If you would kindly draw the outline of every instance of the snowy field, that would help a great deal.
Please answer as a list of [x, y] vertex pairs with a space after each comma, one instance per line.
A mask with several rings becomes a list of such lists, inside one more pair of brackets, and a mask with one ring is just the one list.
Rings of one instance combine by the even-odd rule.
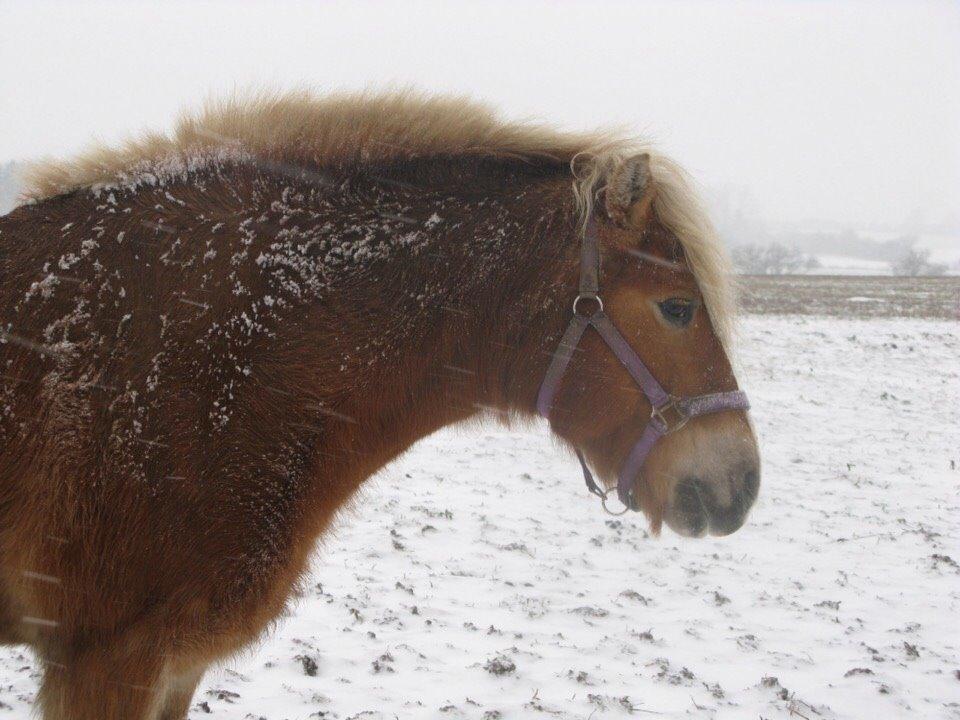
[[[806, 317], [749, 316], [742, 325], [741, 375], [753, 401], [765, 467], [761, 495], [746, 527], [726, 539], [649, 538], [639, 517], [609, 518], [585, 491], [574, 458], [556, 450], [544, 426], [509, 432], [496, 426], [448, 430], [426, 440], [373, 481], [318, 551], [312, 580], [273, 634], [255, 649], [207, 675], [195, 700], [190, 718], [387, 720], [411, 718], [765, 718], [960, 718], [960, 556], [958, 500], [960, 449], [960, 330], [954, 321], [896, 319], [847, 320]], [[36, 665], [27, 651], [7, 647], [0, 656], [0, 717], [27, 718], [37, 682]]]
[[747, 313], [766, 315], [815, 315], [836, 318], [920, 318], [954, 320], [960, 319], [960, 277], [891, 277], [836, 275], [760, 275], [738, 277], [741, 305]]

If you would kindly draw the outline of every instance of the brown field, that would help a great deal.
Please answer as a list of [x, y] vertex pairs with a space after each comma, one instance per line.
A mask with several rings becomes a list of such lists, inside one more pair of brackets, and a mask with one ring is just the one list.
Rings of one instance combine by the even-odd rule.
[[960, 319], [960, 277], [819, 276], [809, 275], [743, 276], [739, 278], [741, 306], [744, 312], [755, 314], [794, 314], [870, 318], [899, 317], [946, 319]]

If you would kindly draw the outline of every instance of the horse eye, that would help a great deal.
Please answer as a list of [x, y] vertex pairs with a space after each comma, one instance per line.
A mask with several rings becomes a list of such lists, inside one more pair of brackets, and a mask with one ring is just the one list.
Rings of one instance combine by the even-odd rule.
[[672, 324], [678, 327], [685, 327], [690, 323], [693, 317], [695, 306], [693, 302], [682, 298], [671, 298], [657, 304], [664, 318]]

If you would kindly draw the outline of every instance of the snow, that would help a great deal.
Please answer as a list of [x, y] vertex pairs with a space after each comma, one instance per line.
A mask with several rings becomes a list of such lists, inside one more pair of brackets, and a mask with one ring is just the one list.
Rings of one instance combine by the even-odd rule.
[[[808, 272], [812, 274], [847, 275], [891, 275], [891, 263], [887, 260], [874, 260], [840, 254], [816, 253], [815, 257], [820, 265]], [[934, 263], [941, 263], [947, 266], [946, 275], [956, 275], [960, 269], [960, 237], [954, 234], [919, 233], [915, 235], [914, 248], [929, 251], [929, 260]], [[904, 233], [868, 231], [857, 231], [860, 236], [878, 241], [888, 241], [903, 237]], [[838, 253], [844, 250], [840, 247]]]
[[956, 232], [916, 232], [890, 231], [886, 232], [871, 230], [860, 231], [864, 237], [879, 241], [893, 240], [906, 234], [915, 235], [917, 248], [929, 250], [931, 261], [944, 263], [952, 266], [960, 262], [960, 235]]
[[[751, 398], [765, 466], [760, 498], [746, 526], [731, 537], [700, 540], [647, 537], [641, 517], [607, 517], [583, 487], [574, 458], [554, 445], [544, 425], [511, 431], [494, 424], [448, 429], [427, 439], [370, 483], [320, 547], [303, 594], [262, 644], [207, 674], [194, 701], [190, 718], [356, 718], [667, 718], [960, 718], [960, 640], [955, 619], [960, 609], [960, 546], [957, 525], [960, 406], [960, 336], [956, 322], [901, 319], [847, 320], [806, 317], [751, 316], [743, 320], [740, 356], [742, 380]], [[25, 717], [39, 677], [32, 657], [20, 647], [0, 649], [0, 717]]]
[[841, 255], [817, 254], [816, 258], [819, 262], [819, 267], [809, 271], [813, 274], [846, 275], [890, 275], [890, 262], [886, 261], [849, 257]]

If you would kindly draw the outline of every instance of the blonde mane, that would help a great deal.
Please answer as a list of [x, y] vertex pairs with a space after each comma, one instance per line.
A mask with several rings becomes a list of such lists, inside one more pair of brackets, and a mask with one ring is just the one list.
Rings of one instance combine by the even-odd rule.
[[349, 93], [320, 96], [306, 90], [284, 93], [263, 93], [208, 102], [198, 113], [181, 115], [172, 134], [149, 133], [117, 147], [97, 146], [70, 161], [43, 161], [26, 170], [26, 198], [36, 201], [86, 187], [155, 183], [167, 176], [180, 175], [215, 158], [249, 159], [303, 168], [353, 169], [376, 163], [442, 156], [513, 159], [572, 168], [578, 210], [586, 219], [611, 170], [622, 160], [643, 151], [650, 153], [651, 176], [657, 189], [653, 206], [662, 223], [680, 239], [719, 338], [729, 345], [734, 311], [734, 289], [728, 260], [686, 173], [673, 161], [656, 153], [643, 143], [607, 132], [582, 133], [562, 132], [546, 124], [504, 121], [490, 107], [465, 98], [431, 95], [408, 91], [385, 93]]

